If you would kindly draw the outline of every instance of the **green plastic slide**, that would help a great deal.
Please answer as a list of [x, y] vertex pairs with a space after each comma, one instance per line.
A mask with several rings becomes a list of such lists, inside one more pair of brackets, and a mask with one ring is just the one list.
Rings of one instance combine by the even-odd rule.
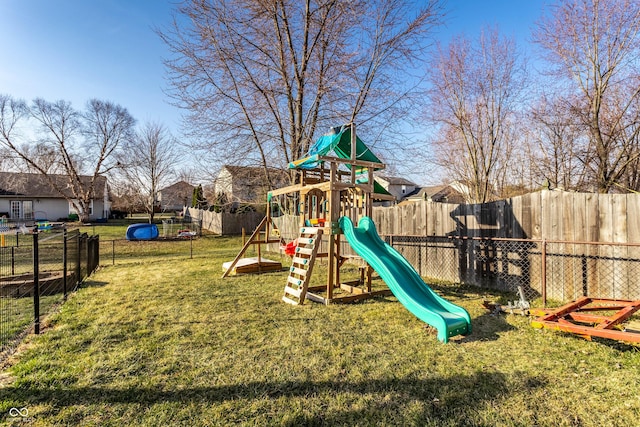
[[373, 220], [367, 216], [360, 219], [356, 228], [350, 218], [342, 217], [339, 224], [347, 240], [356, 253], [366, 261], [381, 277], [395, 296], [407, 309], [421, 320], [437, 329], [437, 338], [441, 341], [446, 343], [450, 337], [461, 334], [466, 335], [471, 334], [471, 322], [469, 313], [464, 309], [442, 298], [429, 287], [406, 259], [392, 247], [383, 241], [377, 233]]

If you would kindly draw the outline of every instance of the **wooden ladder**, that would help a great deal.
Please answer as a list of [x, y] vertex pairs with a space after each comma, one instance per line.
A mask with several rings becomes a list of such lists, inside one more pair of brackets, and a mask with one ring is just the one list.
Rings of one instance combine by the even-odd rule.
[[301, 227], [297, 245], [292, 261], [287, 282], [284, 289], [283, 301], [291, 304], [298, 305], [303, 304], [307, 291], [308, 286], [315, 260], [321, 240], [322, 232], [322, 228], [310, 227]]

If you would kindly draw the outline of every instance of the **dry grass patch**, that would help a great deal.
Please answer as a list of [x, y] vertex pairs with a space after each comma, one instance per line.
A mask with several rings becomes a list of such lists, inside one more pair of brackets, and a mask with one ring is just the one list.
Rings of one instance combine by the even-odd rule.
[[201, 239], [201, 251], [193, 258], [136, 258], [133, 251], [128, 263], [103, 268], [60, 310], [46, 334], [30, 338], [30, 344], [10, 369], [14, 381], [0, 390], [0, 411], [8, 423], [10, 407], [28, 407], [34, 425], [342, 425], [491, 426], [495, 425], [584, 426], [630, 425], [640, 417], [639, 391], [640, 353], [636, 347], [603, 341], [589, 342], [572, 336], [531, 328], [526, 318], [515, 316], [492, 316], [480, 305], [484, 299], [496, 299], [501, 296], [477, 289], [434, 285], [438, 292], [471, 311], [474, 333], [445, 345], [437, 341], [436, 336], [392, 297], [369, 300], [358, 304], [323, 306], [311, 303], [296, 307], [280, 302], [287, 272], [221, 279], [221, 264], [234, 256], [239, 246], [229, 246], [217, 239]]

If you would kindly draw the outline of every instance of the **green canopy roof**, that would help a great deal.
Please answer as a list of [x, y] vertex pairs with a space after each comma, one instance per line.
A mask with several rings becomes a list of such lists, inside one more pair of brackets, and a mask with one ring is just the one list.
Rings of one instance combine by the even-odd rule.
[[[318, 139], [310, 149], [306, 157], [293, 162], [289, 163], [289, 168], [294, 169], [298, 168], [303, 169], [311, 169], [316, 167], [323, 162], [319, 157], [324, 156], [333, 151], [336, 157], [347, 160], [351, 158], [351, 126], [346, 125], [336, 128], [332, 128], [330, 132]], [[358, 160], [382, 164], [381, 160], [356, 136], [356, 159]]]

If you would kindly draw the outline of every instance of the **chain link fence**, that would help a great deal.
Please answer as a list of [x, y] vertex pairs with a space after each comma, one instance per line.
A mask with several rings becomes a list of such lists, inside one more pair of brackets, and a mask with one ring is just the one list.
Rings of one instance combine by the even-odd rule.
[[550, 301], [561, 303], [583, 297], [640, 300], [640, 244], [551, 241], [516, 239], [439, 237], [435, 236], [404, 236], [390, 235], [383, 238], [412, 264], [419, 274], [429, 280], [468, 284], [506, 292], [518, 297], [518, 288], [522, 289], [529, 301], [539, 300], [544, 306]]
[[40, 319], [50, 313], [67, 298], [68, 294], [76, 289], [80, 282], [96, 269], [99, 263], [99, 237], [82, 234], [77, 230], [68, 231], [63, 229], [44, 232], [35, 231], [23, 234], [6, 235], [0, 245], [0, 359], [12, 351], [23, 336], [31, 331], [39, 334], [40, 326]]
[[[568, 302], [583, 297], [640, 300], [640, 243], [622, 243], [578, 242], [554, 240], [410, 235], [391, 234], [380, 236], [407, 259], [420, 275], [431, 281], [467, 284], [505, 292], [514, 299], [520, 298], [519, 288], [528, 300], [540, 304]], [[298, 237], [299, 222], [295, 218], [278, 222], [281, 236], [288, 242]], [[342, 238], [340, 253], [346, 255], [354, 254], [348, 243]], [[321, 252], [329, 250], [325, 238], [320, 248]], [[270, 250], [278, 252], [278, 246], [271, 245]]]
[[183, 217], [181, 218], [171, 218], [162, 220], [162, 224], [159, 228], [160, 237], [164, 239], [170, 239], [183, 238], [193, 236], [202, 236], [202, 221], [196, 218], [188, 217]]

